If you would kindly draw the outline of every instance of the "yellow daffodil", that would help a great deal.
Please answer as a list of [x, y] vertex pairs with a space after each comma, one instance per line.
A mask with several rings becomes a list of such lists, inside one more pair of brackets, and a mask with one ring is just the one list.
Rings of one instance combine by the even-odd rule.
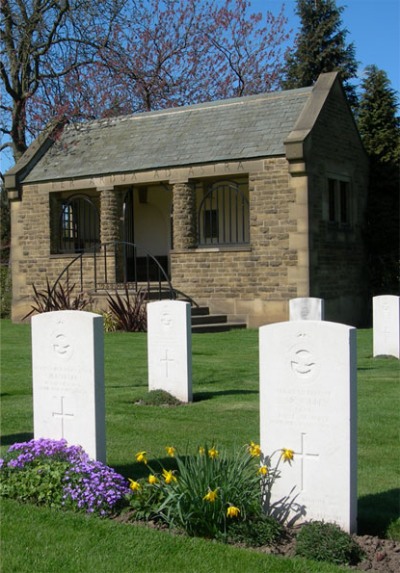
[[204, 455], [205, 453], [205, 448], [202, 446], [200, 446], [198, 450], [198, 451], [200, 455]]
[[157, 477], [155, 475], [151, 474], [148, 477], [148, 483], [152, 485], [156, 484], [158, 481]]
[[135, 492], [141, 489], [141, 486], [139, 482], [135, 481], [130, 478], [128, 478], [130, 483], [130, 489]]
[[265, 465], [261, 465], [257, 473], [264, 476], [268, 474], [268, 467]]
[[257, 444], [252, 441], [251, 440], [249, 447], [248, 447], [250, 455], [254, 457], [260, 456], [261, 454], [261, 449], [259, 444]]
[[176, 452], [176, 450], [175, 448], [171, 446], [168, 446], [165, 448], [167, 453], [170, 457], [174, 457]]
[[226, 511], [227, 517], [234, 518], [238, 516], [240, 512], [240, 509], [232, 505], [227, 508], [227, 513]]
[[294, 451], [290, 449], [283, 448], [282, 450], [282, 454], [281, 455], [284, 462], [288, 462], [290, 463], [293, 459], [294, 455]]
[[141, 451], [137, 453], [135, 457], [137, 462], [147, 464], [146, 451]]
[[211, 503], [214, 503], [217, 497], [217, 489], [213, 490], [209, 490], [207, 494], [203, 497], [203, 500], [208, 501]]
[[173, 471], [172, 470], [166, 471], [168, 470], [163, 469], [163, 476], [166, 483], [166, 484], [170, 484], [177, 481], [177, 478], [173, 475]]
[[212, 448], [208, 450], [208, 456], [212, 459], [214, 459], [218, 457], [219, 453], [217, 449], [213, 446]]

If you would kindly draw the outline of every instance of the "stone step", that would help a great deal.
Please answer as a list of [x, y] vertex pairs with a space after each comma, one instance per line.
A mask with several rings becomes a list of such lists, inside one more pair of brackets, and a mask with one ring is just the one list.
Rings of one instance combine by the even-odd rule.
[[238, 322], [228, 322], [227, 315], [221, 314], [210, 314], [209, 307], [191, 307], [192, 323], [192, 333], [201, 333], [222, 332], [234, 329], [241, 329], [246, 328], [246, 324]]
[[201, 316], [210, 314], [209, 307], [201, 306], [192, 306], [191, 309], [191, 313], [192, 317], [201, 315]]
[[[246, 328], [246, 324], [237, 322], [228, 322], [227, 315], [221, 314], [210, 314], [210, 309], [206, 306], [191, 306], [192, 326], [192, 333], [222, 332], [234, 329], [241, 329]], [[110, 294], [115, 294], [116, 290], [122, 297], [125, 293], [125, 285], [117, 284], [115, 285], [108, 285], [114, 287], [114, 289], [110, 288]], [[107, 291], [104, 290], [93, 293], [98, 300], [106, 297]], [[158, 288], [151, 289], [150, 300], [157, 300]], [[128, 288], [131, 287], [128, 294], [132, 294], [135, 292], [132, 285], [128, 283]], [[163, 290], [163, 297], [168, 298], [169, 292]]]
[[203, 315], [192, 315], [192, 325], [210, 324], [221, 323], [227, 323], [227, 317], [226, 315], [216, 314], [210, 315], [212, 314], [205, 314]]
[[225, 322], [223, 323], [211, 323], [195, 325], [192, 325], [192, 333], [210, 333], [223, 332], [235, 329], [246, 329], [246, 323], [239, 323]]

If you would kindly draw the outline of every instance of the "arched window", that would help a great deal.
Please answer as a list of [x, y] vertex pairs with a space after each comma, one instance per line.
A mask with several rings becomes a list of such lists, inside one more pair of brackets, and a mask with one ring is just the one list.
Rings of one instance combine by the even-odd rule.
[[92, 251], [98, 247], [100, 243], [100, 228], [99, 213], [95, 204], [91, 198], [85, 195], [76, 195], [61, 201], [59, 228], [59, 252], [63, 253]]
[[198, 210], [198, 223], [199, 245], [222, 245], [245, 244], [249, 242], [249, 203], [246, 191], [235, 182], [227, 181], [219, 181], [211, 186], [205, 193]]

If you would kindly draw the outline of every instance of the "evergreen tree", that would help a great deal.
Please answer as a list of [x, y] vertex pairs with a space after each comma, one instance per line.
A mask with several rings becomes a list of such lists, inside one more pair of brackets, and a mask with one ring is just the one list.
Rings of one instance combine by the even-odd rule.
[[399, 293], [399, 253], [400, 239], [399, 234], [400, 136], [400, 126], [397, 114], [398, 105], [396, 93], [392, 88], [386, 73], [375, 66], [368, 66], [362, 84], [358, 120], [359, 129], [366, 149], [370, 157], [370, 182], [368, 200], [366, 239], [369, 255], [372, 295]]
[[400, 158], [399, 121], [397, 114], [398, 103], [396, 91], [392, 87], [385, 71], [379, 69], [374, 64], [365, 68], [365, 76], [361, 86], [362, 91], [360, 101], [358, 116], [358, 125], [366, 150], [373, 159], [380, 163], [398, 163]]
[[342, 27], [341, 14], [345, 8], [336, 6], [335, 0], [297, 0], [296, 14], [300, 17], [300, 31], [296, 38], [294, 50], [286, 54], [286, 67], [283, 81], [281, 85], [285, 89], [289, 89], [309, 86], [315, 83], [320, 73], [336, 71], [340, 71], [343, 84], [350, 104], [355, 107], [357, 100], [355, 88], [349, 83], [351, 79], [356, 77], [357, 69], [357, 62], [355, 58], [355, 49], [352, 43], [346, 45], [346, 38], [348, 31]]

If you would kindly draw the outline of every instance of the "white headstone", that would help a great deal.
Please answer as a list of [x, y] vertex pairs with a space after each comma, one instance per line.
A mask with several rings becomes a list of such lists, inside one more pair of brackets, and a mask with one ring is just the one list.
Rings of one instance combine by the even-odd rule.
[[324, 300], [319, 298], [309, 297], [298, 297], [300, 298], [291, 299], [289, 302], [289, 318], [292, 322], [292, 320], [324, 320]]
[[280, 463], [281, 477], [273, 484], [271, 501], [272, 513], [280, 518], [286, 516], [287, 521], [299, 523], [310, 520], [322, 520], [336, 523], [347, 531], [352, 532], [356, 530], [357, 499], [356, 484], [357, 473], [356, 428], [356, 328], [323, 321], [291, 321], [260, 327], [260, 443], [263, 454], [267, 456], [276, 450], [287, 449], [295, 451], [292, 463]]
[[191, 341], [191, 311], [190, 304], [182, 301], [168, 301], [156, 301], [147, 305], [148, 351], [148, 364], [149, 390], [164, 390], [183, 402], [190, 402], [192, 398], [192, 364]]
[[33, 399], [34, 411], [34, 438], [66, 439], [70, 445], [80, 445], [92, 459], [106, 463], [105, 421], [104, 366], [104, 348], [103, 317], [89, 312], [68, 310], [45, 313], [33, 316], [31, 321], [32, 335]]
[[394, 356], [400, 359], [400, 297], [393, 295], [385, 295], [381, 296], [377, 296], [373, 298], [373, 356], [386, 355]]

